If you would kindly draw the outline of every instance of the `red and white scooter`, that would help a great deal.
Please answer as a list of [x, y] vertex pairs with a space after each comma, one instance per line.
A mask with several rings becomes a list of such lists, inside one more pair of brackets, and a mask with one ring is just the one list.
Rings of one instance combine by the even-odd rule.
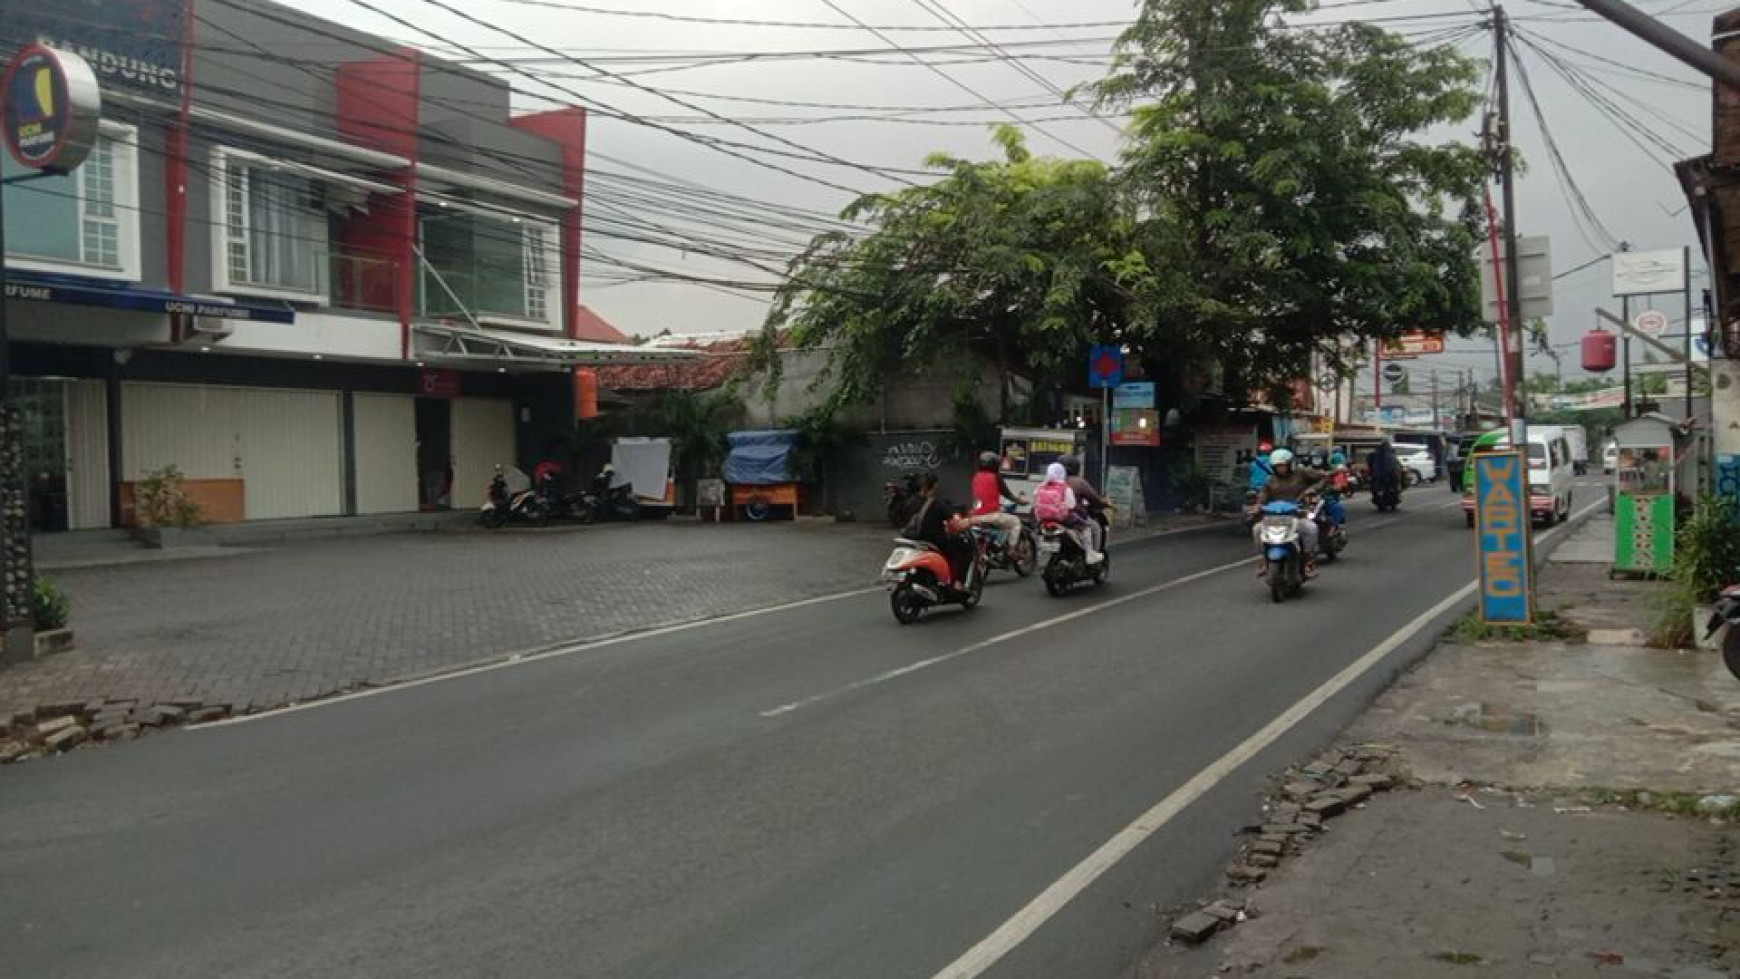
[[984, 539], [969, 532], [969, 523], [964, 517], [953, 516], [946, 525], [949, 533], [962, 535], [972, 543], [974, 557], [962, 581], [956, 581], [946, 555], [930, 543], [897, 537], [894, 549], [884, 566], [882, 579], [891, 591], [891, 608], [896, 619], [903, 625], [915, 622], [932, 606], [957, 604], [969, 609], [977, 605], [982, 595], [987, 569], [987, 560]]

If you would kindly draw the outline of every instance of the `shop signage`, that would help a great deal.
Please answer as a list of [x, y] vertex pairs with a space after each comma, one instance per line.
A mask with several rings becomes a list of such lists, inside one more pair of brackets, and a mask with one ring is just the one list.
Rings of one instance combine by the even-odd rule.
[[1657, 250], [1613, 253], [1610, 258], [1612, 277], [1612, 294], [1617, 297], [1683, 292], [1686, 284], [1686, 252], [1682, 249]]
[[1248, 465], [1255, 459], [1257, 444], [1255, 428], [1239, 427], [1235, 428], [1210, 428], [1197, 431], [1194, 437], [1194, 449], [1197, 465], [1211, 481], [1231, 486], [1239, 484], [1239, 467]]
[[7, 299], [121, 309], [139, 312], [274, 323], [294, 323], [294, 310], [270, 305], [210, 301], [157, 290], [101, 284], [69, 278], [29, 278], [15, 274], [5, 282], [4, 294]]
[[1153, 382], [1124, 382], [1112, 390], [1111, 444], [1121, 446], [1135, 446], [1158, 447], [1161, 443], [1159, 417], [1155, 407], [1155, 386]]
[[1635, 315], [1633, 323], [1634, 328], [1641, 333], [1654, 337], [1663, 336], [1671, 325], [1666, 314], [1658, 310], [1647, 310]]
[[421, 396], [431, 398], [457, 398], [462, 394], [463, 384], [463, 373], [457, 370], [445, 369], [424, 369], [419, 372], [418, 391]]
[[4, 137], [12, 157], [25, 168], [59, 174], [69, 173], [83, 163], [96, 142], [102, 111], [100, 88], [91, 67], [81, 58], [39, 45], [24, 48], [13, 58], [0, 84], [0, 97], [3, 101]]
[[1384, 345], [1383, 358], [1392, 360], [1412, 359], [1425, 355], [1443, 353], [1447, 347], [1444, 333], [1419, 330], [1404, 331], [1398, 338], [1385, 341]]
[[1616, 538], [1615, 569], [1620, 571], [1665, 574], [1673, 569], [1675, 526], [1674, 498], [1667, 494], [1635, 494], [1621, 493], [1616, 504]]
[[182, 69], [187, 0], [25, 0], [7, 5], [8, 35], [32, 40], [84, 58], [105, 84], [161, 96], [179, 93]]
[[1475, 503], [1480, 579], [1482, 621], [1495, 624], [1527, 624], [1532, 620], [1529, 512], [1525, 468], [1521, 454], [1514, 451], [1484, 453], [1474, 456], [1476, 499]]

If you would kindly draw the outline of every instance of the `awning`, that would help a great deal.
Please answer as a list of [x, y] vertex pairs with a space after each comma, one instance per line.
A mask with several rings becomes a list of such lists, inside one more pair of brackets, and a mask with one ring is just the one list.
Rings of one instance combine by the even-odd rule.
[[416, 354], [419, 359], [472, 364], [485, 367], [518, 367], [524, 369], [547, 369], [560, 367], [675, 363], [693, 360], [705, 356], [699, 351], [605, 343], [448, 324], [414, 324]]
[[286, 304], [212, 300], [124, 283], [20, 271], [7, 271], [5, 279], [5, 299], [111, 308], [141, 312], [288, 324], [295, 321], [295, 310]]

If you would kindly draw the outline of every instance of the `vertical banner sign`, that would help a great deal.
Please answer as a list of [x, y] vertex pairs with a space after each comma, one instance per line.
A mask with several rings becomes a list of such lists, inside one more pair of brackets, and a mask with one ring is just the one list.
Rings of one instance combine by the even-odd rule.
[[1490, 624], [1528, 624], [1532, 619], [1532, 569], [1529, 562], [1530, 529], [1525, 465], [1521, 454], [1514, 451], [1484, 453], [1474, 456], [1476, 499], [1476, 515], [1482, 620]]

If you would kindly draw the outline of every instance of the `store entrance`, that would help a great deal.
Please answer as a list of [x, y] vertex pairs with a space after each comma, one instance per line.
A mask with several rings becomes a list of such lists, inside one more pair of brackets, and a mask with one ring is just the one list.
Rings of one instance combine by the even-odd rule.
[[415, 420], [419, 490], [419, 508], [425, 511], [450, 509], [452, 496], [452, 401], [435, 398], [417, 398], [415, 404]]

